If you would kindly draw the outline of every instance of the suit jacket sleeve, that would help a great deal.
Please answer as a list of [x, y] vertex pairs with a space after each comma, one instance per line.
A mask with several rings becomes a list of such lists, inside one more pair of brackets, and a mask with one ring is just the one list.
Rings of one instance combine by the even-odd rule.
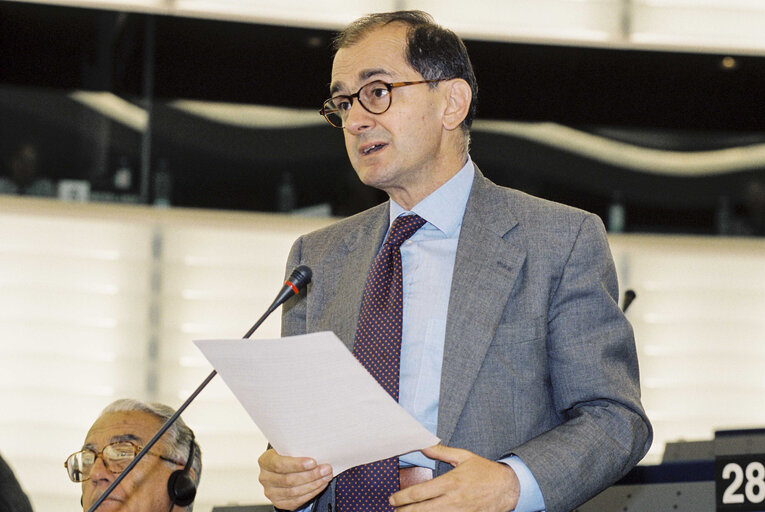
[[594, 215], [584, 217], [556, 285], [552, 287], [547, 322], [546, 351], [552, 397], [556, 415], [563, 420], [559, 425], [535, 437], [513, 450], [528, 465], [541, 487], [548, 512], [571, 509], [595, 494], [624, 474], [643, 457], [651, 443], [651, 427], [641, 407], [636, 349], [631, 326], [618, 308], [616, 274], [602, 223]]

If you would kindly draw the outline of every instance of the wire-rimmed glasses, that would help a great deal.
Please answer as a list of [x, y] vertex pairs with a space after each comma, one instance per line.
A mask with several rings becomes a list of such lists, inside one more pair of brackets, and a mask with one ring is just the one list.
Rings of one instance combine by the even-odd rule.
[[[84, 449], [70, 455], [66, 460], [64, 465], [72, 482], [79, 483], [86, 481], [90, 478], [92, 470], [98, 458], [102, 458], [104, 464], [109, 471], [115, 474], [121, 473], [132, 461], [142, 448], [128, 441], [121, 441], [107, 445], [99, 452], [89, 449]], [[172, 459], [156, 453], [148, 452], [164, 460], [179, 465], [180, 463]]]

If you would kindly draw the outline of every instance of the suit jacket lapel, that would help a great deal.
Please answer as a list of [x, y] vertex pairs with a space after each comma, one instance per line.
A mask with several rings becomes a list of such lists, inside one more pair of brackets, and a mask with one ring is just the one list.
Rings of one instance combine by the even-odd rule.
[[447, 321], [442, 371], [438, 421], [438, 435], [444, 443], [448, 444], [493, 337], [525, 258], [525, 252], [503, 238], [517, 223], [512, 214], [506, 197], [498, 187], [485, 178], [476, 167], [476, 175], [466, 208], [459, 239], [451, 287]]
[[329, 285], [333, 288], [332, 294], [326, 297], [325, 302], [327, 309], [323, 317], [326, 325], [319, 326], [321, 330], [333, 330], [352, 352], [352, 350], [365, 283], [372, 262], [378, 251], [389, 225], [389, 207], [387, 202], [372, 209], [368, 214], [372, 218], [361, 219], [349, 230], [336, 254], [328, 264], [327, 277]]

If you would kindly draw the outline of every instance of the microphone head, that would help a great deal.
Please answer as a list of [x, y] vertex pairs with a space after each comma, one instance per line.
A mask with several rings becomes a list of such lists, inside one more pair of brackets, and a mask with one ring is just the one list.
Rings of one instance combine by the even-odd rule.
[[312, 278], [312, 271], [307, 265], [300, 265], [293, 270], [289, 277], [284, 283], [283, 287], [265, 313], [251, 328], [245, 335], [244, 338], [249, 338], [252, 333], [257, 329], [267, 316], [291, 297], [297, 294], [309, 284]]
[[636, 294], [634, 290], [630, 289], [625, 292], [623, 302], [622, 308], [622, 312], [626, 312], [629, 307], [636, 297]]
[[312, 276], [312, 270], [308, 266], [304, 265], [300, 265], [295, 268], [290, 275], [288, 281], [299, 290], [301, 290], [307, 286], [311, 282]]

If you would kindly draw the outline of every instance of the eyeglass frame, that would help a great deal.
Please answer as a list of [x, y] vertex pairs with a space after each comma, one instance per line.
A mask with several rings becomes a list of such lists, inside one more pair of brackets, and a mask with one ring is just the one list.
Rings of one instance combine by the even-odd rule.
[[[335, 108], [330, 112], [327, 111], [327, 104], [337, 98], [349, 98], [352, 108], [353, 102], [353, 98], [357, 99], [359, 104], [369, 113], [375, 115], [380, 115], [388, 111], [392, 104], [392, 91], [394, 88], [427, 83], [435, 83], [443, 81], [450, 80], [450, 78], [433, 79], [413, 81], [387, 82], [380, 80], [375, 80], [367, 83], [360, 87], [356, 93], [348, 95], [338, 95], [331, 97], [324, 101], [323, 105], [319, 112], [330, 125], [336, 128], [344, 129], [344, 126], [338, 126], [331, 122], [328, 115], [336, 112], [340, 109]], [[385, 86], [390, 96], [387, 107], [380, 112], [373, 112], [361, 101], [360, 92], [367, 87], [376, 83], [378, 83]]]
[[[89, 448], [84, 448], [69, 455], [64, 462], [64, 466], [70, 479], [74, 483], [82, 483], [91, 479], [90, 474], [87, 478], [78, 481], [73, 479], [68, 466], [70, 459], [76, 455], [85, 452], [90, 452], [94, 454], [95, 458], [93, 462], [93, 467], [98, 459], [101, 458], [104, 464], [105, 468], [113, 474], [118, 475], [122, 473], [124, 469], [118, 472], [111, 470], [107, 461], [107, 458], [102, 454], [106, 449], [112, 446], [122, 444], [128, 444], [132, 446], [134, 451], [132, 458], [128, 462], [128, 464], [134, 460], [136, 456], [143, 448], [130, 441], [123, 440], [107, 444], [98, 452]], [[162, 460], [181, 466], [184, 464], [160, 454], [149, 451], [148, 453], [156, 456]], [[92, 472], [92, 465], [91, 467], [91, 474]]]

